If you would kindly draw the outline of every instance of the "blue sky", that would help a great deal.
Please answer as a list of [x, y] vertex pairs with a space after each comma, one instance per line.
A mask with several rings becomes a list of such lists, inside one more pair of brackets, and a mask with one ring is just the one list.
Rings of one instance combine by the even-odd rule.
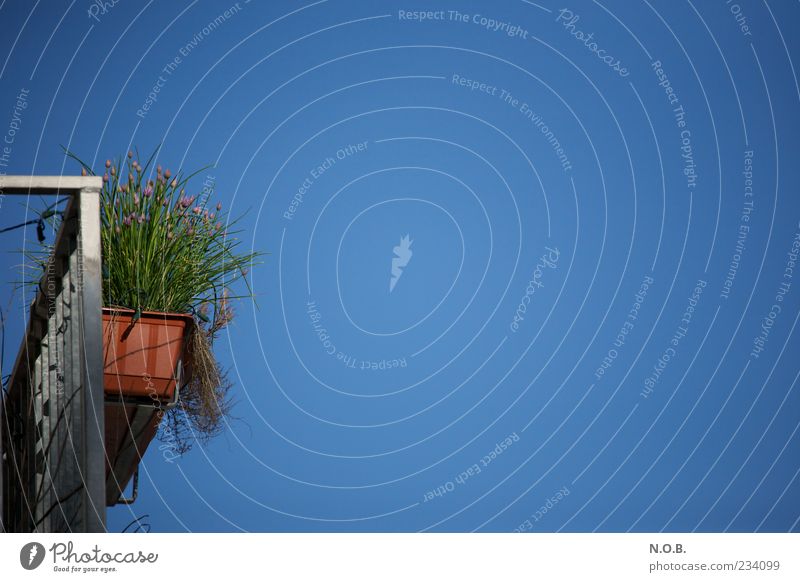
[[[154, 531], [797, 531], [800, 514], [797, 324], [800, 288], [794, 266], [800, 211], [795, 193], [798, 180], [797, 4], [778, 2], [525, 2], [208, 2], [6, 2], [1, 3], [0, 126], [8, 147], [0, 171], [9, 174], [76, 174], [80, 170], [60, 153], [63, 144], [99, 169], [106, 158], [161, 147], [159, 161], [169, 168], [190, 171], [207, 166], [194, 187], [213, 181], [217, 196], [241, 216], [245, 246], [270, 254], [250, 274], [259, 304], [238, 303], [236, 321], [215, 347], [231, 374], [237, 404], [225, 434], [175, 460], [155, 441], [144, 459], [139, 502], [108, 510], [109, 531], [119, 531], [138, 516]], [[7, 313], [5, 374], [22, 332], [25, 296], [12, 290], [19, 249], [32, 243], [33, 230], [2, 235], [3, 310]], [[42, 201], [3, 198], [0, 228], [18, 222]], [[407, 235], [411, 251], [392, 287], [394, 250]]]

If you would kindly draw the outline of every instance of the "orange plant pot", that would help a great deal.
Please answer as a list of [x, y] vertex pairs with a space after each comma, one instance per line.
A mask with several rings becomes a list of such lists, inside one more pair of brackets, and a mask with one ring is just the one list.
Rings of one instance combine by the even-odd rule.
[[185, 355], [185, 341], [194, 324], [192, 315], [149, 312], [142, 312], [141, 317], [134, 322], [134, 310], [103, 308], [104, 392], [108, 398], [105, 407], [106, 491], [106, 504], [112, 506], [123, 501], [121, 496], [156, 433], [166, 405], [173, 402], [178, 378], [178, 365]]
[[155, 402], [172, 401], [176, 386], [176, 374], [178, 363], [183, 357], [185, 340], [193, 324], [193, 316], [186, 314], [143, 312], [137, 321], [133, 320], [134, 310], [103, 308], [104, 383], [104, 392], [109, 396], [150, 398]]

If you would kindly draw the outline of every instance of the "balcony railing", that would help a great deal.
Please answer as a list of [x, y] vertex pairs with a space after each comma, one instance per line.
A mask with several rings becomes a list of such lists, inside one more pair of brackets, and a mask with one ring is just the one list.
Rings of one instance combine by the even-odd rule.
[[2, 403], [0, 439], [0, 532], [97, 532], [105, 530], [106, 480], [101, 311], [102, 307], [100, 218], [99, 195], [102, 185], [100, 177], [0, 176], [0, 193], [7, 195], [68, 195], [69, 200], [54, 248], [31, 307], [26, 331], [13, 368]]

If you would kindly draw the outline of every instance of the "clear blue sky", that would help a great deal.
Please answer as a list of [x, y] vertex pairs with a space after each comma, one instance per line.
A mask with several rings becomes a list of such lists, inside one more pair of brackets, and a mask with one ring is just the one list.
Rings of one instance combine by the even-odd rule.
[[[10, 174], [76, 174], [80, 169], [61, 155], [62, 143], [98, 167], [134, 146], [147, 153], [162, 143], [160, 163], [188, 171], [212, 165], [194, 184], [213, 179], [220, 198], [242, 216], [246, 245], [271, 254], [251, 274], [259, 305], [238, 304], [237, 320], [215, 348], [235, 381], [236, 407], [228, 430], [210, 444], [172, 462], [154, 442], [144, 460], [139, 502], [109, 510], [108, 529], [118, 531], [138, 515], [155, 531], [688, 531], [797, 531], [800, 514], [800, 388], [796, 387], [800, 282], [791, 254], [800, 226], [798, 197], [798, 4], [785, 2], [574, 1], [568, 8], [551, 2], [295, 2], [37, 1], [0, 1], [0, 149], [0, 171]], [[18, 248], [31, 244], [32, 231], [2, 235], [2, 305], [8, 316], [4, 374], [13, 361], [22, 330], [24, 298], [12, 292]], [[5, 197], [0, 208], [0, 228], [20, 221], [29, 202]]]

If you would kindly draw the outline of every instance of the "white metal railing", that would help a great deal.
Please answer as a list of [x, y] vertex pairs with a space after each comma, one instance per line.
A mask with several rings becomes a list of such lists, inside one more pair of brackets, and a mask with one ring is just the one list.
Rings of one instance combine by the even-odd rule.
[[8, 391], [3, 399], [0, 432], [0, 532], [105, 532], [106, 470], [104, 440], [100, 210], [99, 195], [102, 185], [101, 177], [19, 176], [0, 176], [0, 195], [62, 195], [70, 198], [50, 259], [31, 307], [27, 328], [8, 383]]

